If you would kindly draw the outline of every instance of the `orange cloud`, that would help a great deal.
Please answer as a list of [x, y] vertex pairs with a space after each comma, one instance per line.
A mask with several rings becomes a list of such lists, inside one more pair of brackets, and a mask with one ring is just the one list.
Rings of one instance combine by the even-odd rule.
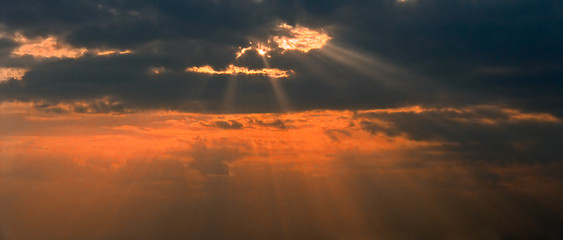
[[29, 39], [20, 34], [17, 34], [14, 40], [22, 45], [12, 51], [12, 54], [18, 56], [32, 56], [38, 58], [77, 58], [82, 56], [87, 53], [91, 53], [95, 55], [102, 56], [116, 54], [128, 54], [132, 52], [131, 50], [100, 49], [76, 48], [68, 44], [63, 42], [55, 36], [50, 36], [46, 38]]
[[275, 50], [276, 48], [284, 50], [295, 50], [307, 53], [311, 50], [322, 48], [332, 38], [323, 31], [317, 31], [298, 25], [294, 27], [285, 23], [278, 25], [277, 30], [287, 35], [275, 36], [271, 36], [267, 41], [254, 43], [250, 42], [251, 46], [245, 48], [241, 48], [236, 54], [236, 58], [240, 57], [250, 50], [255, 50], [261, 55], [270, 57], [268, 53]]
[[190, 67], [185, 70], [189, 72], [194, 72], [210, 74], [217, 74], [234, 75], [238, 74], [253, 75], [264, 75], [273, 78], [282, 78], [289, 77], [292, 71], [286, 71], [278, 69], [272, 68], [265, 68], [257, 70], [253, 69], [249, 69], [245, 67], [240, 67], [230, 64], [227, 69], [223, 70], [215, 70], [210, 66], [194, 67]]
[[62, 42], [56, 38], [52, 36], [45, 38], [33, 39], [35, 40], [28, 39], [20, 35], [18, 35], [15, 40], [22, 45], [17, 48], [11, 53], [19, 56], [23, 56], [27, 55], [35, 57], [44, 58], [77, 58], [85, 54], [89, 49], [83, 48], [75, 48], [69, 45]]
[[0, 68], [0, 82], [5, 81], [11, 79], [21, 80], [22, 78], [29, 69], [23, 68]]
[[130, 50], [114, 50], [116, 49], [102, 50], [97, 49], [92, 51], [93, 52], [97, 55], [100, 56], [110, 55], [117, 54], [129, 54], [133, 52]]
[[523, 113], [517, 110], [513, 109], [504, 109], [503, 112], [509, 115], [510, 119], [514, 121], [529, 121], [550, 122], [559, 122], [562, 120], [550, 114], [544, 113]]
[[322, 31], [317, 31], [298, 25], [294, 27], [290, 25], [284, 23], [279, 26], [279, 28], [289, 31], [290, 36], [274, 36], [273, 41], [277, 43], [279, 48], [286, 50], [296, 50], [304, 52], [308, 52], [313, 49], [320, 49], [332, 38]]
[[[254, 44], [251, 41], [250, 44], [253, 44], [252, 46], [244, 48], [240, 48], [239, 52], [236, 53], [236, 57], [237, 59], [246, 53], [247, 51], [252, 50], [256, 50], [258, 54], [263, 56], [273, 50], [272, 48], [265, 45], [266, 44], [260, 43]], [[270, 57], [269, 55], [266, 56]]]

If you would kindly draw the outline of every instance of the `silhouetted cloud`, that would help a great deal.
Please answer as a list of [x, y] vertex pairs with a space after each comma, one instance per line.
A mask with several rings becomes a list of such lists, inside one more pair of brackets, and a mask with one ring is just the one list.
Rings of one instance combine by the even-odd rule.
[[437, 141], [445, 144], [437, 148], [446, 153], [452, 153], [464, 159], [503, 162], [521, 161], [526, 162], [550, 162], [563, 160], [563, 151], [557, 147], [563, 140], [563, 121], [547, 114], [529, 114], [516, 111], [487, 106], [478, 106], [464, 109], [430, 109], [419, 112], [375, 112], [359, 114], [361, 128], [373, 134], [382, 133], [391, 136], [404, 135], [410, 139], [418, 141]]
[[281, 129], [286, 129], [287, 127], [283, 120], [279, 119], [277, 119], [267, 122], [269, 121], [266, 121], [258, 119], [250, 119], [249, 122], [249, 124], [254, 125], [256, 125], [264, 127], [271, 127]]
[[229, 121], [216, 121], [212, 123], [213, 125], [211, 126], [213, 126], [224, 129], [241, 129], [243, 128], [243, 124], [237, 121], [233, 120]]

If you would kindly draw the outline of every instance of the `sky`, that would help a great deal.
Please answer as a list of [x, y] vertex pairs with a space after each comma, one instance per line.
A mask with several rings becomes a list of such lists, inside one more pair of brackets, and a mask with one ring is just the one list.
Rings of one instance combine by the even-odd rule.
[[193, 0], [3, 0], [0, 6], [0, 240], [41, 239], [519, 239], [563, 239], [563, 35], [563, 3], [556, 0]]

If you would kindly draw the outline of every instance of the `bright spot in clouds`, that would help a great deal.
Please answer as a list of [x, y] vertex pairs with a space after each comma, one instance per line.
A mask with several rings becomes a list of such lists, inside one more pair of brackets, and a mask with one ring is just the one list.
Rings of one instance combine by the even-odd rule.
[[[246, 52], [247, 51], [252, 50], [256, 50], [258, 54], [263, 56], [267, 54], [269, 52], [273, 50], [271, 47], [269, 47], [262, 43], [257, 43], [252, 46], [244, 48], [240, 48], [239, 52], [237, 52], [237, 54], [236, 58], [238, 58], [245, 54]], [[252, 42], [249, 43], [252, 44]], [[269, 55], [268, 57], [270, 57]]]
[[268, 47], [262, 44], [258, 44], [256, 48], [257, 52], [261, 55], [265, 55], [266, 54], [270, 51], [271, 51], [271, 48]]
[[190, 67], [185, 70], [189, 72], [194, 72], [212, 74], [217, 74], [234, 75], [238, 74], [253, 75], [265, 75], [272, 78], [281, 78], [288, 77], [293, 71], [286, 71], [278, 69], [272, 68], [254, 69], [250, 69], [243, 67], [235, 66], [231, 64], [227, 69], [223, 70], [215, 70], [210, 66], [194, 67]]
[[163, 67], [151, 67], [150, 69], [149, 67], [149, 72], [156, 75], [160, 74], [165, 72], [167, 70]]
[[21, 80], [22, 78], [29, 69], [21, 68], [0, 68], [0, 82], [10, 80], [8, 79], [12, 79]]

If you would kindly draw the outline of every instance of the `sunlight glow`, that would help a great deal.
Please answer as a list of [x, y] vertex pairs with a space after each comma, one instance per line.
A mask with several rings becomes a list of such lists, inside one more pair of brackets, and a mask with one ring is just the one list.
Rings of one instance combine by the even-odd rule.
[[163, 73], [167, 70], [163, 67], [153, 67], [149, 68], [149, 73], [156, 75], [158, 75]]
[[257, 69], [250, 69], [243, 67], [235, 66], [231, 64], [227, 69], [223, 70], [215, 70], [210, 66], [208, 65], [200, 67], [190, 67], [185, 70], [189, 72], [194, 72], [212, 74], [217, 74], [234, 75], [238, 74], [253, 75], [264, 75], [273, 78], [282, 78], [289, 77], [294, 71], [286, 71], [278, 69], [272, 68], [266, 68], [255, 70]]
[[260, 55], [264, 55], [270, 51], [271, 51], [271, 48], [269, 48], [261, 44], [259, 44], [257, 48], [257, 50]]

